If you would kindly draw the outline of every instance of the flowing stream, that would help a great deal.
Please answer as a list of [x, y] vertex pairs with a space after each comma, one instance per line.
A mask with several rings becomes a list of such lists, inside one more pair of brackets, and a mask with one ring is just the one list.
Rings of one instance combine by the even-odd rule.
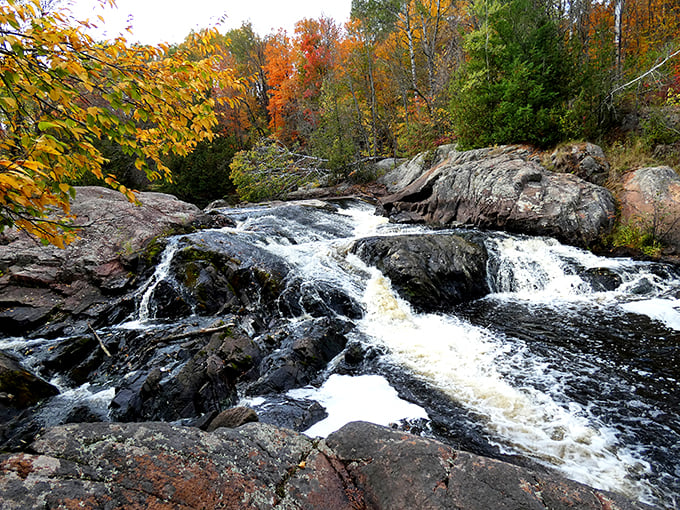
[[[500, 233], [479, 233], [489, 253], [488, 280], [492, 293], [485, 298], [451, 308], [451, 314], [418, 313], [393, 291], [389, 279], [348, 252], [353, 240], [371, 235], [388, 236], [406, 233], [437, 235], [444, 233], [419, 226], [394, 225], [373, 214], [374, 206], [356, 201], [340, 203], [336, 212], [309, 208], [309, 217], [287, 216], [285, 208], [222, 209], [238, 226], [201, 232], [202, 237], [236, 236], [285, 260], [293, 269], [296, 284], [306, 293], [314, 293], [321, 283], [341, 291], [361, 305], [364, 317], [354, 320], [350, 338], [379, 354], [376, 363], [367, 366], [366, 373], [351, 375], [335, 373], [335, 359], [326, 369], [326, 382], [320, 387], [299, 388], [288, 393], [288, 397], [319, 400], [330, 416], [307, 431], [311, 435], [326, 435], [351, 419], [363, 419], [385, 424], [402, 419], [427, 421], [434, 410], [421, 391], [397, 392], [391, 382], [415, 386], [437, 395], [483, 432], [486, 441], [505, 455], [521, 455], [559, 470], [572, 479], [672, 509], [680, 501], [680, 383], [680, 273], [672, 266], [621, 259], [606, 259], [546, 238], [516, 236]], [[178, 244], [171, 239], [153, 277], [139, 291], [137, 314], [123, 327], [142, 327], [153, 315], [152, 291], [165, 278]], [[267, 405], [266, 400], [255, 395], [243, 395], [254, 407]], [[98, 388], [92, 392], [100, 409], [107, 390]], [[0, 341], [2, 349], [17, 339]]]
[[[390, 236], [407, 232], [426, 234], [424, 227], [392, 225], [373, 215], [373, 207], [355, 204], [335, 219], [339, 224], [351, 219], [352, 235], [340, 238], [302, 232], [298, 243], [289, 243], [289, 237], [268, 237], [257, 242], [292, 263], [307, 282], [323, 280], [340, 287], [364, 304], [364, 318], [356, 322], [356, 330], [362, 341], [383, 348], [382, 362], [406, 373], [466, 409], [489, 435], [487, 439], [508, 454], [520, 454], [562, 471], [569, 477], [600, 488], [621, 492], [635, 499], [675, 506], [679, 491], [680, 423], [677, 416], [680, 339], [680, 273], [668, 265], [603, 258], [549, 239], [496, 234], [486, 236], [485, 244], [490, 255], [488, 274], [491, 296], [456, 308], [451, 314], [418, 314], [392, 290], [389, 280], [376, 269], [369, 267], [346, 251], [353, 239], [370, 235]], [[346, 402], [346, 394], [356, 394], [345, 375], [344, 386], [338, 379], [319, 389], [293, 390], [292, 396], [316, 398], [327, 407], [337, 404], [340, 410], [308, 431], [311, 435], [329, 432], [345, 422], [337, 414], [347, 413], [348, 419], [360, 419]], [[373, 409], [400, 408], [404, 402], [375, 385], [376, 398], [366, 405], [368, 421]], [[243, 222], [239, 228], [257, 232], [262, 216]], [[595, 270], [614, 282], [605, 285], [588, 277]], [[402, 417], [417, 418], [423, 415], [419, 409], [404, 407]], [[373, 390], [369, 380], [361, 381], [365, 393]]]

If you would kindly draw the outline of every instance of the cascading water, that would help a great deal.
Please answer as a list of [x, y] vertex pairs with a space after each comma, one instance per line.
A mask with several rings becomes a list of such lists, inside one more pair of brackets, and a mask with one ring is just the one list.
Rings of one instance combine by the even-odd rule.
[[[221, 212], [236, 221], [237, 226], [191, 234], [214, 246], [235, 239], [277, 257], [290, 267], [285, 283], [301, 296], [299, 321], [310, 313], [303, 297], [314, 293], [321, 301], [328, 288], [345, 295], [359, 305], [361, 318], [343, 317], [354, 328], [347, 336], [377, 354], [377, 361], [363, 365], [363, 374], [336, 374], [337, 360], [331, 362], [325, 372], [326, 382], [320, 387], [291, 390], [288, 397], [318, 400], [331, 414], [307, 432], [325, 435], [349, 419], [377, 420], [375, 410], [391, 408], [394, 414], [381, 413], [386, 421], [426, 418], [432, 403], [407, 390], [411, 403], [405, 403], [387, 383], [392, 373], [399, 373], [399, 385], [424, 387], [445, 397], [445, 405], [463, 408], [485, 433], [485, 440], [507, 454], [519, 454], [563, 471], [570, 478], [656, 504], [673, 507], [680, 494], [680, 420], [677, 415], [680, 342], [680, 274], [674, 267], [621, 259], [606, 259], [547, 239], [478, 232], [489, 253], [488, 279], [491, 295], [453, 308], [449, 314], [417, 313], [392, 290], [390, 280], [349, 252], [355, 239], [371, 235], [388, 236], [407, 233], [426, 235], [432, 232], [421, 226], [394, 225], [373, 214], [373, 206], [356, 201], [322, 209], [308, 207], [303, 214], [286, 207], [270, 208], [225, 209]], [[133, 322], [122, 328], [143, 328], [153, 321], [154, 292], [161, 281], [172, 279], [172, 262], [182, 244], [181, 238], [171, 238], [154, 274], [138, 293], [138, 310]], [[95, 408], [112, 397], [111, 390], [97, 386], [89, 394]], [[267, 401], [255, 393], [251, 405], [267, 406]], [[0, 347], [5, 348], [23, 339], [8, 339]], [[49, 340], [39, 344], [49, 349]], [[363, 407], [356, 399], [359, 391]]]
[[149, 280], [141, 287], [138, 293], [140, 297], [136, 312], [135, 323], [142, 324], [153, 317], [153, 311], [151, 306], [152, 298], [154, 292], [159, 283], [169, 278], [170, 268], [173, 258], [179, 247], [179, 243], [177, 238], [169, 238], [167, 245], [162, 253], [161, 258]]
[[[533, 338], [531, 330], [516, 335], [518, 327], [505, 330], [476, 307], [502, 309], [505, 324], [511, 316], [530, 317], [538, 310], [560, 310], [567, 323], [573, 315], [606, 313], [619, 319], [633, 303], [650, 303], [650, 295], [672, 305], [667, 297], [680, 289], [680, 278], [671, 268], [655, 264], [605, 258], [546, 239], [493, 234], [485, 242], [490, 253], [489, 278], [493, 294], [453, 315], [417, 313], [391, 290], [390, 282], [377, 269], [365, 266], [357, 257], [347, 254], [347, 246], [357, 237], [371, 235], [389, 236], [406, 231], [423, 234], [427, 229], [387, 224], [366, 207], [342, 212], [355, 223], [350, 236], [309, 240], [294, 244], [267, 238], [266, 248], [290, 261], [304, 281], [330, 281], [363, 303], [365, 315], [357, 324], [362, 340], [388, 350], [382, 361], [403, 370], [472, 412], [489, 434], [489, 440], [508, 454], [522, 454], [563, 471], [567, 476], [598, 487], [624, 493], [631, 497], [673, 504], [679, 487], [673, 463], [680, 451], [642, 444], [634, 431], [659, 411], [654, 402], [639, 403], [639, 408], [649, 406], [639, 423], [619, 423], [605, 412], [609, 406], [630, 406], [630, 392], [636, 389], [623, 378], [617, 382], [610, 372], [613, 361], [606, 358], [606, 345], [596, 339], [603, 352], [585, 356], [540, 335]], [[612, 399], [589, 400], [589, 395], [574, 398], [583, 384], [596, 384], [603, 375], [615, 388]], [[612, 291], [600, 288], [587, 278], [595, 270], [603, 270], [614, 282]], [[333, 400], [328, 388], [306, 390], [305, 396], [325, 403]], [[577, 334], [581, 342], [589, 343], [589, 322]], [[554, 363], [555, 350], [564, 361], [562, 367]], [[658, 489], [658, 479], [668, 480], [666, 489]], [[311, 435], [327, 429], [322, 426], [310, 429]], [[677, 423], [669, 428], [678, 439]], [[664, 383], [678, 386], [672, 377]], [[627, 334], [640, 335], [636, 328]], [[645, 344], [644, 336], [635, 341]]]

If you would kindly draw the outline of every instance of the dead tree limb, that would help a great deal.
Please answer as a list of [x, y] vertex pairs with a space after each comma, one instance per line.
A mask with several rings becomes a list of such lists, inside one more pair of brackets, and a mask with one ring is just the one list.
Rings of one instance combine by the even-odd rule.
[[610, 103], [614, 96], [616, 94], [637, 83], [642, 80], [651, 75], [666, 64], [670, 60], [676, 56], [680, 54], [680, 49], [678, 49], [671, 53], [665, 58], [661, 61], [656, 64], [651, 68], [642, 74], [633, 79], [626, 83], [617, 87], [611, 91], [610, 91], [605, 100], [606, 103]]
[[92, 332], [99, 343], [100, 346], [103, 351], [106, 355], [107, 357], [111, 357], [111, 353], [110, 352], [104, 344], [100, 337], [91, 325], [91, 324], [88, 323], [88, 327]]

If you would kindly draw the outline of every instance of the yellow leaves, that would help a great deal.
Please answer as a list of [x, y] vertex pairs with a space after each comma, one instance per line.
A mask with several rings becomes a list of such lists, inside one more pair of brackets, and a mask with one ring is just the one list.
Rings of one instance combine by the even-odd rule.
[[19, 190], [23, 194], [28, 193], [28, 189], [24, 189], [24, 185], [28, 187], [31, 183], [25, 178], [21, 178], [21, 176], [17, 174], [5, 173], [0, 173], [0, 189], [6, 192], [9, 190]]
[[63, 150], [53, 137], [40, 136], [36, 141], [34, 147], [34, 151], [46, 155], [51, 155], [60, 156], [63, 154]]
[[0, 97], [0, 104], [1, 102], [0, 108], [2, 108], [12, 110], [16, 109], [17, 105], [17, 104], [16, 100], [12, 97]]
[[[105, 160], [93, 144], [96, 139], [106, 139], [136, 156], [135, 166], [153, 179], [170, 177], [168, 168], [163, 162], [168, 153], [187, 154], [199, 141], [213, 136], [212, 128], [216, 125], [214, 90], [230, 88], [235, 91], [241, 86], [231, 70], [225, 70], [215, 54], [217, 32], [213, 30], [199, 33], [187, 48], [171, 53], [169, 47], [128, 46], [122, 37], [108, 43], [96, 43], [81, 30], [89, 23], [75, 24], [62, 14], [45, 12], [40, 7], [40, 0], [9, 1], [0, 6], [0, 26], [11, 27], [12, 33], [3, 34], [5, 52], [0, 57], [0, 110], [3, 116], [0, 143], [0, 158], [0, 203], [5, 206], [0, 213], [5, 224], [14, 224], [50, 243], [63, 245], [69, 234], [56, 224], [41, 221], [47, 211], [57, 208], [67, 213], [69, 196], [74, 192], [70, 179], [85, 172], [92, 174], [123, 194], [131, 201], [136, 201], [135, 192], [120, 184], [113, 175], [104, 176], [102, 169]], [[114, 4], [113, 0], [97, 0], [101, 3]], [[12, 160], [9, 154], [23, 155]]]

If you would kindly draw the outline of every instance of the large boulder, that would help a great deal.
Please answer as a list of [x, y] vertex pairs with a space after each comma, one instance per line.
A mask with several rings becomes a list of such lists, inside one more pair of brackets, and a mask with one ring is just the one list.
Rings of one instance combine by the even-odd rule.
[[192, 310], [202, 316], [242, 310], [257, 311], [270, 314], [276, 312], [276, 302], [284, 287], [284, 280], [289, 271], [289, 266], [283, 259], [257, 246], [243, 236], [226, 233], [211, 232], [185, 236], [179, 240], [180, 246], [173, 258], [170, 268], [171, 278], [180, 284], [179, 288], [158, 288], [153, 299], [161, 304], [156, 317], [173, 317], [190, 314]]
[[50, 429], [31, 445], [33, 454], [0, 455], [0, 495], [5, 509], [46, 508], [142, 508], [317, 509], [401, 509], [412, 508], [474, 510], [586, 509], [641, 509], [649, 507], [565, 479], [555, 474], [541, 473], [461, 452], [435, 441], [364, 423], [351, 423], [325, 440], [311, 439], [291, 431], [259, 423], [249, 423], [236, 429], [219, 428], [209, 434], [198, 429], [159, 423], [124, 424], [100, 423], [62, 426]]
[[80, 227], [79, 238], [62, 250], [53, 246], [42, 246], [22, 231], [10, 230], [0, 235], [0, 334], [22, 334], [46, 323], [53, 318], [80, 317], [83, 325], [88, 321], [99, 323], [109, 321], [112, 298], [128, 291], [134, 280], [133, 264], [135, 255], [152, 239], [184, 226], [200, 216], [201, 212], [196, 206], [179, 201], [173, 196], [157, 193], [139, 193], [138, 197], [142, 205], [132, 204], [119, 192], [99, 187], [79, 187], [71, 206], [71, 212], [76, 217], [75, 224]]
[[468, 453], [455, 450], [434, 440], [427, 439], [365, 423], [356, 422], [349, 424], [327, 438], [327, 444], [347, 469], [363, 498], [367, 508], [387, 509], [415, 508], [473, 510], [500, 509], [508, 510], [581, 509], [629, 509], [646, 507], [628, 501], [616, 495], [599, 491], [563, 478], [552, 473], [542, 473]]
[[621, 223], [634, 226], [652, 235], [659, 241], [668, 247], [668, 251], [674, 254], [680, 254], [680, 187], [680, 177], [671, 167], [656, 167], [642, 168], [625, 175], [618, 198], [621, 205], [620, 218]]
[[410, 169], [411, 161], [385, 176], [385, 182], [393, 194], [380, 200], [384, 213], [396, 222], [417, 222], [447, 226], [462, 224], [534, 235], [548, 235], [575, 246], [591, 246], [601, 241], [612, 229], [616, 212], [614, 200], [610, 192], [599, 186], [587, 182], [574, 175], [547, 171], [529, 149], [513, 146], [459, 152], [447, 145], [447, 149], [436, 152], [431, 160], [424, 159], [420, 172]]
[[391, 281], [398, 293], [418, 310], [431, 312], [446, 310], [459, 303], [481, 297], [489, 292], [486, 280], [486, 270], [487, 254], [485, 248], [458, 235], [442, 234], [440, 235], [407, 235], [363, 238], [353, 244], [351, 251], [359, 256], [366, 263], [378, 267]]

